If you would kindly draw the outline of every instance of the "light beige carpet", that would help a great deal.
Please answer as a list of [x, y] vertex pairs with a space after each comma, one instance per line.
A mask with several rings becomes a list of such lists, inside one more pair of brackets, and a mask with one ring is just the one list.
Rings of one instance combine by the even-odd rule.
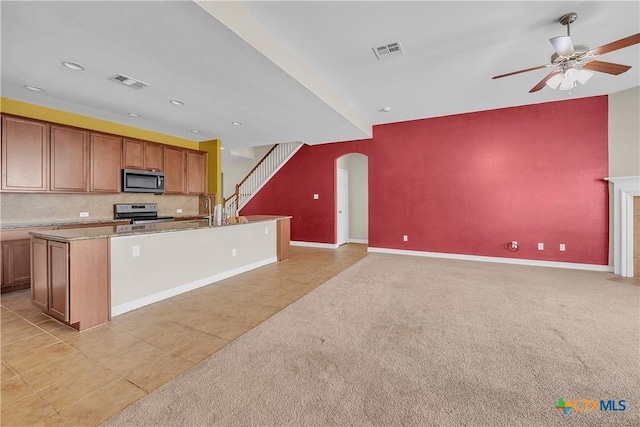
[[[608, 281], [612, 274], [595, 272], [377, 254], [371, 254], [358, 263], [107, 422], [109, 426], [176, 425], [263, 426], [388, 426], [429, 425], [458, 426], [640, 425], [640, 287]], [[553, 407], [561, 396], [567, 401], [625, 399], [625, 412], [569, 412], [566, 416]]]

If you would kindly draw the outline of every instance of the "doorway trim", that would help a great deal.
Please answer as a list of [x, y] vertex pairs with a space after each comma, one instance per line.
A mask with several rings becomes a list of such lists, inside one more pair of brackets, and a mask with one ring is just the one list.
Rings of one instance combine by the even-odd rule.
[[[336, 181], [336, 244], [339, 246], [343, 244], [349, 243], [349, 171], [344, 169], [337, 168]], [[341, 186], [341, 181], [345, 178], [347, 179], [344, 183], [346, 187]], [[345, 202], [347, 206], [341, 205], [341, 200]], [[339, 215], [343, 215], [342, 220]]]
[[640, 176], [629, 176], [627, 177], [609, 177], [604, 179], [613, 184], [613, 234], [612, 238], [613, 242], [613, 272], [624, 277], [634, 277], [633, 230], [633, 197], [640, 196]]

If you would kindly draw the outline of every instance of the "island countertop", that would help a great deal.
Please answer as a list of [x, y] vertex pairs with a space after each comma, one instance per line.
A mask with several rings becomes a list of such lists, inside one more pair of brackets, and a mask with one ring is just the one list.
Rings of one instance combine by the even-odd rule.
[[[242, 223], [223, 225], [213, 225], [209, 226], [208, 220], [199, 220], [197, 221], [184, 221], [164, 222], [148, 224], [128, 224], [113, 226], [53, 230], [33, 231], [28, 233], [34, 237], [49, 240], [64, 242], [68, 242], [76, 240], [81, 240], [127, 236], [145, 234], [173, 232], [188, 230], [242, 226]], [[248, 217], [249, 223], [272, 221], [280, 219], [291, 218], [286, 216], [257, 215]]]
[[[68, 226], [81, 227], [84, 225], [89, 226], [95, 226], [102, 223], [111, 225], [113, 223], [117, 223], [119, 222], [124, 224], [129, 220], [104, 219], [70, 220], [63, 220], [49, 221], [45, 220], [26, 222], [0, 222], [0, 230], [10, 230], [26, 228], [53, 227], [64, 227]], [[189, 220], [204, 219], [204, 215], [179, 215], [174, 217], [177, 222], [187, 219]]]

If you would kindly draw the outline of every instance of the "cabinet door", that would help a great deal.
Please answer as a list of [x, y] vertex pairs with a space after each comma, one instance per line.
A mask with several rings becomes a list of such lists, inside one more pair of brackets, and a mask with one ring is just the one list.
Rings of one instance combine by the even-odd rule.
[[91, 133], [90, 148], [91, 146], [90, 159], [91, 168], [90, 181], [90, 188], [92, 192], [119, 193], [121, 188], [121, 151], [122, 141], [120, 137], [95, 133]]
[[48, 296], [48, 287], [47, 282], [48, 278], [47, 241], [42, 239], [34, 238], [31, 241], [31, 285], [32, 303], [36, 306], [44, 310], [47, 310]]
[[206, 194], [207, 180], [207, 153], [198, 151], [186, 151], [187, 159], [187, 194]]
[[160, 171], [164, 171], [164, 151], [162, 145], [149, 142], [145, 142], [144, 147], [144, 168], [150, 170]]
[[4, 190], [25, 192], [30, 191], [47, 191], [49, 186], [48, 176], [49, 164], [49, 125], [41, 122], [2, 116], [1, 161], [1, 189]]
[[68, 244], [54, 241], [48, 241], [48, 312], [51, 316], [64, 321], [69, 321], [69, 255]]
[[165, 183], [165, 194], [184, 194], [186, 185], [185, 172], [185, 168], [186, 158], [184, 149], [165, 146], [164, 149], [164, 161]]
[[50, 191], [77, 192], [86, 192], [88, 188], [88, 132], [77, 129], [55, 126], [51, 126], [50, 160], [51, 176]]
[[128, 139], [126, 137], [123, 141], [123, 145], [122, 168], [144, 169], [144, 141]]
[[4, 242], [2, 243], [3, 273], [3, 280], [2, 287], [14, 286], [30, 282], [30, 239], [19, 240]]

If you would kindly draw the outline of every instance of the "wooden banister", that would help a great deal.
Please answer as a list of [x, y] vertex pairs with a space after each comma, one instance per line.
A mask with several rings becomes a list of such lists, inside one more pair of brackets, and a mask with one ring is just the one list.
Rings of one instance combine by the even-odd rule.
[[225, 205], [227, 201], [232, 199], [233, 198], [237, 198], [239, 195], [239, 189], [242, 184], [247, 181], [247, 180], [250, 176], [265, 160], [271, 153], [271, 152], [275, 150], [278, 145], [279, 144], [274, 144], [272, 147], [254, 167], [243, 179], [241, 182], [235, 185], [235, 192], [228, 198], [224, 199], [224, 201]]

